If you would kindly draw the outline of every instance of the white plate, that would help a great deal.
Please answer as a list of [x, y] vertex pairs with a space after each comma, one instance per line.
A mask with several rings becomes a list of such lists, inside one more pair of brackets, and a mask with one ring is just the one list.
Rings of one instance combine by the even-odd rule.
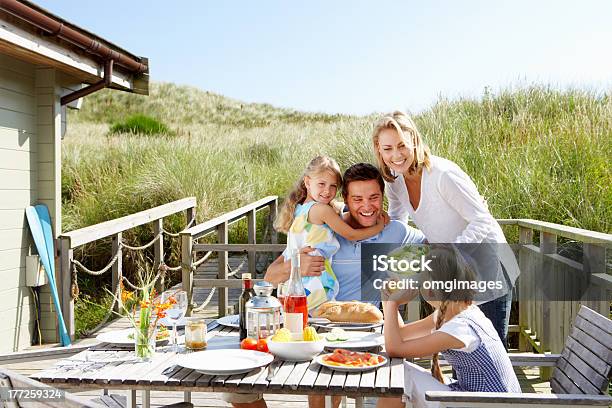
[[240, 315], [236, 314], [234, 315], [228, 315], [217, 319], [217, 322], [222, 325], [235, 328], [239, 328]]
[[[98, 340], [101, 342], [108, 343], [126, 345], [134, 345], [134, 339], [132, 335], [135, 330], [131, 328], [126, 329], [106, 332], [98, 334], [96, 338]], [[158, 340], [157, 339], [156, 344], [160, 344], [168, 341], [170, 337], [169, 335], [166, 339]]]
[[366, 350], [381, 346], [384, 344], [384, 337], [381, 333], [358, 331], [345, 331], [347, 340], [341, 341], [331, 341], [327, 340], [327, 336], [331, 333], [323, 333], [319, 334], [325, 339], [325, 348], [341, 348], [353, 350]]
[[220, 349], [216, 350], [209, 350], [182, 355], [177, 364], [186, 368], [193, 369], [204, 374], [213, 375], [230, 375], [248, 372], [256, 368], [264, 366], [272, 362], [274, 358], [272, 354], [252, 350], [234, 349]]
[[[169, 329], [171, 330], [173, 326], [173, 321], [165, 317], [158, 320], [158, 324], [164, 325], [165, 326]], [[177, 320], [177, 327], [184, 327], [185, 325], [185, 317], [181, 317], [181, 318]]]
[[335, 328], [340, 328], [346, 331], [358, 331], [369, 330], [380, 327], [384, 324], [382, 322], [376, 323], [356, 323], [334, 322], [318, 322], [314, 319], [309, 323], [313, 326], [328, 330]]
[[[381, 356], [384, 360], [376, 365], [371, 366], [359, 367], [347, 367], [337, 366], [331, 365], [324, 361], [323, 357], [333, 354], [332, 353], [320, 355], [315, 358], [315, 361], [319, 364], [325, 367], [329, 368], [333, 370], [348, 372], [358, 372], [372, 370], [384, 365], [387, 363], [387, 357]], [[372, 355], [379, 356], [379, 355], [371, 353]]]

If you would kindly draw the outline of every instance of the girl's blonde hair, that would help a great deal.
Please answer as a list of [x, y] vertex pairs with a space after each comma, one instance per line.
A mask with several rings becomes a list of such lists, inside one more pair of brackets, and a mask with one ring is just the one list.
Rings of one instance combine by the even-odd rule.
[[[438, 244], [431, 247], [428, 258], [432, 260], [430, 264], [429, 278], [433, 281], [447, 282], [451, 281], [455, 282], [472, 282], [476, 280], [476, 275], [459, 251], [453, 246], [449, 244]], [[445, 316], [449, 302], [463, 302], [467, 304], [472, 302], [474, 295], [474, 291], [468, 287], [464, 289], [455, 288], [448, 292], [442, 289], [434, 291], [432, 298], [441, 302], [435, 322], [435, 327], [437, 331], [444, 322]], [[434, 353], [432, 357], [432, 363], [431, 372], [433, 377], [444, 384], [443, 376], [440, 369], [438, 353]]]
[[385, 129], [392, 129], [396, 130], [408, 148], [413, 146], [414, 154], [414, 158], [409, 170], [412, 175], [423, 167], [430, 169], [431, 165], [430, 158], [431, 154], [428, 146], [424, 143], [421, 135], [412, 119], [406, 113], [399, 111], [395, 111], [385, 115], [377, 121], [374, 127], [372, 138], [374, 152], [380, 169], [384, 179], [389, 182], [394, 182], [396, 178], [388, 167], [384, 162], [380, 153], [379, 140], [380, 132]]
[[336, 177], [338, 181], [338, 189], [341, 189], [342, 179], [340, 169], [337, 163], [334, 159], [324, 156], [318, 156], [310, 161], [300, 178], [285, 200], [279, 214], [274, 223], [274, 228], [279, 231], [287, 234], [294, 219], [295, 206], [304, 202], [307, 196], [307, 192], [304, 180], [305, 176], [312, 177], [321, 174], [327, 171], [333, 173]]

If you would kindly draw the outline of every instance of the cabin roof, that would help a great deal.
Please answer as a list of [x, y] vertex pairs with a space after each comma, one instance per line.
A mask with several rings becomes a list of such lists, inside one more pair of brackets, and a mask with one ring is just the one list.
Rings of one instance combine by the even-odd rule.
[[51, 12], [27, 0], [1, 0], [0, 5], [0, 52], [10, 55], [37, 65], [53, 66], [69, 74], [85, 83], [95, 83], [103, 77], [104, 67], [109, 60], [113, 59], [112, 82], [109, 87], [142, 94], [148, 94], [149, 74], [148, 59], [137, 55]]

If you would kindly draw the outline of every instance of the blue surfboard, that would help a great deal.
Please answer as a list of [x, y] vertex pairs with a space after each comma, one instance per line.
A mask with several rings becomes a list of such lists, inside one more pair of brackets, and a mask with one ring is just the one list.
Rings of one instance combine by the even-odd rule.
[[30, 206], [26, 208], [26, 215], [31, 233], [42, 263], [48, 278], [52, 296], [54, 303], [56, 309], [59, 327], [61, 344], [64, 346], [71, 346], [71, 341], [66, 328], [59, 299], [55, 277], [55, 270], [53, 238], [50, 216], [46, 205], [38, 205], [34, 206]]

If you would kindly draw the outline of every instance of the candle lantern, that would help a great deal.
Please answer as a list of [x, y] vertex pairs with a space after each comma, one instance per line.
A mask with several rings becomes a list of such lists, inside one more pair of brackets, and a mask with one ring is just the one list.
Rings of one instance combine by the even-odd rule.
[[272, 296], [273, 286], [268, 282], [257, 282], [253, 288], [256, 295], [248, 301], [246, 305], [247, 337], [257, 339], [267, 338], [272, 335], [280, 328], [281, 316], [281, 305], [278, 299]]

